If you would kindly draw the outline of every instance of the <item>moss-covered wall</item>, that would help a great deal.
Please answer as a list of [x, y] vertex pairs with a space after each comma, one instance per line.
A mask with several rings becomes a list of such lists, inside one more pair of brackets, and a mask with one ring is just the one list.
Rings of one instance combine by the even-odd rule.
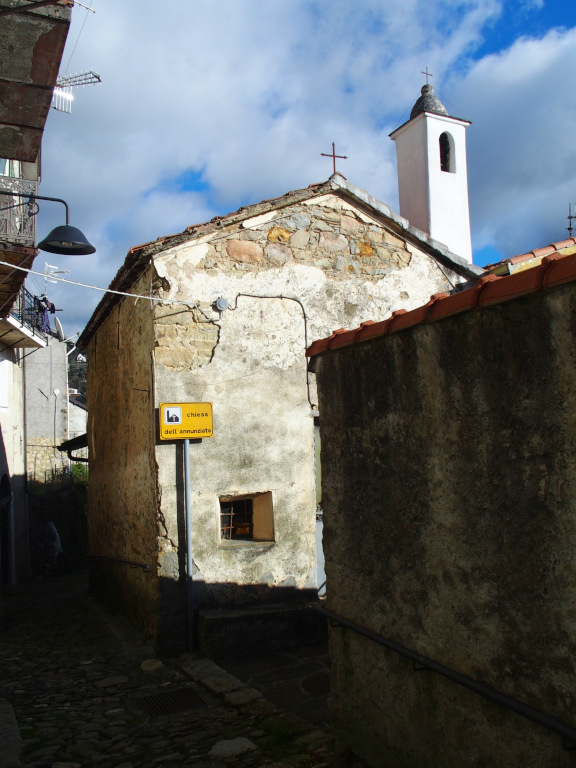
[[[575, 726], [576, 611], [576, 286], [568, 285], [324, 354], [317, 359], [321, 419], [325, 552], [329, 608], [352, 621]], [[575, 752], [565, 751], [557, 735], [433, 673], [413, 670], [412, 662], [348, 630], [331, 628], [334, 707], [340, 733], [375, 766], [392, 765], [396, 768], [423, 768], [575, 766]]]

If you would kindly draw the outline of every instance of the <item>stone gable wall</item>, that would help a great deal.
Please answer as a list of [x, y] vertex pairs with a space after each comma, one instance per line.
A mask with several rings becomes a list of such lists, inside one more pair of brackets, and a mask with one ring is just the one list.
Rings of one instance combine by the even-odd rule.
[[[328, 608], [341, 616], [575, 727], [576, 577], [576, 362], [576, 286], [570, 284], [318, 356], [323, 475], [324, 531]], [[567, 767], [574, 765], [574, 753], [563, 749], [561, 737], [431, 671], [415, 671], [412, 662], [339, 625], [330, 628], [333, 706], [339, 733], [374, 766], [393, 765], [397, 768], [505, 768]]]
[[226, 272], [232, 269], [248, 272], [283, 266], [292, 261], [320, 268], [333, 279], [343, 280], [361, 276], [368, 279], [379, 279], [393, 268], [400, 268], [410, 263], [411, 253], [404, 242], [374, 219], [335, 195], [324, 196], [250, 219], [235, 227], [236, 231], [221, 237], [217, 234], [204, 244], [204, 255], [198, 266], [210, 271]]

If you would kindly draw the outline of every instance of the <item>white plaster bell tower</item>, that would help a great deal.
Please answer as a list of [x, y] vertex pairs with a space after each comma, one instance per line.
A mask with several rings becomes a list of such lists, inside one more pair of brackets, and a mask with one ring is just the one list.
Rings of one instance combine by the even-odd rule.
[[468, 194], [465, 130], [471, 122], [449, 116], [446, 109], [435, 95], [432, 85], [427, 84], [422, 87], [421, 95], [414, 105], [409, 120], [389, 135], [396, 143], [400, 212], [411, 224], [445, 245], [454, 253], [472, 263]]

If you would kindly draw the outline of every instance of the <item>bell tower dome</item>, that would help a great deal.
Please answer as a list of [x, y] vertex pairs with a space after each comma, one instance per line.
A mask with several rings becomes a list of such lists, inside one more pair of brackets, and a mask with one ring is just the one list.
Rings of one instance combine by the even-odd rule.
[[444, 106], [435, 95], [433, 86], [428, 83], [422, 87], [421, 95], [413, 106], [409, 120], [390, 134], [396, 145], [400, 212], [410, 223], [445, 245], [454, 253], [472, 263], [467, 177], [466, 146], [465, 131], [471, 122], [450, 116]]

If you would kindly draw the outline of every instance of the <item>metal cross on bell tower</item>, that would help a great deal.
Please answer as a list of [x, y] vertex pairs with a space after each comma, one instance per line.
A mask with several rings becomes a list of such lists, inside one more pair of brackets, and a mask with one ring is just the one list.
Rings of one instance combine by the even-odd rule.
[[426, 76], [426, 83], [428, 86], [429, 82], [429, 77], [433, 77], [434, 76], [433, 74], [428, 72], [428, 68], [427, 65], [425, 71], [422, 71], [420, 72]]

